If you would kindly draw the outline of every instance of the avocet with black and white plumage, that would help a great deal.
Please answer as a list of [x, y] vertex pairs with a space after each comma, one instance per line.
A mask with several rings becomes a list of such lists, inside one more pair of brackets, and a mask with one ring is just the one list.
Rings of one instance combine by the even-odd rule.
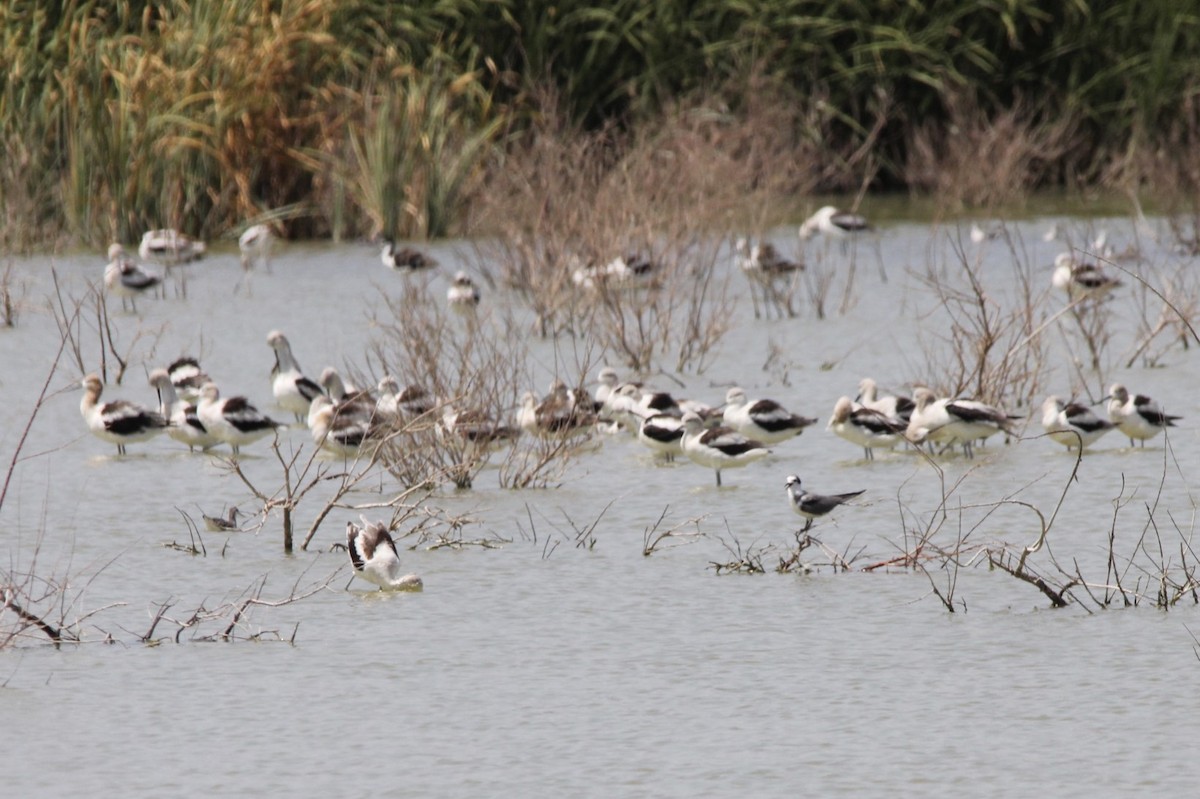
[[168, 266], [187, 263], [202, 258], [206, 252], [206, 243], [193, 238], [174, 229], [160, 229], [145, 232], [139, 245], [139, 254], [143, 260], [153, 261]]
[[273, 433], [284, 425], [262, 413], [244, 397], [238, 396], [221, 398], [217, 385], [211, 382], [202, 387], [196, 414], [209, 433], [220, 441], [229, 445], [235, 455], [239, 454], [240, 448]]
[[802, 240], [808, 240], [819, 234], [843, 240], [858, 233], [869, 231], [871, 227], [867, 219], [858, 213], [839, 209], [833, 206], [824, 206], [807, 219], [799, 228], [799, 235]]
[[366, 416], [351, 412], [339, 411], [331, 399], [323, 394], [311, 400], [307, 422], [314, 443], [332, 453], [345, 457], [352, 457], [360, 453], [362, 446], [381, 441], [386, 435], [387, 426], [376, 420], [373, 414]]
[[291, 350], [290, 342], [281, 331], [275, 330], [268, 333], [267, 342], [275, 353], [275, 364], [272, 370], [272, 389], [276, 402], [281, 408], [294, 414], [298, 422], [305, 419], [312, 399], [324, 393], [322, 387], [303, 374]]
[[918, 387], [914, 392], [915, 407], [906, 430], [906, 438], [917, 445], [927, 440], [952, 446], [961, 445], [967, 458], [974, 457], [974, 443], [1000, 432], [1013, 433], [1011, 425], [1015, 419], [999, 409], [976, 400], [962, 399], [938, 398], [934, 392], [925, 387]]
[[721, 484], [721, 469], [745, 467], [771, 454], [771, 450], [762, 442], [750, 439], [729, 427], [706, 428], [700, 415], [688, 411], [682, 418], [684, 433], [682, 440], [682, 451], [695, 463], [714, 469], [718, 488]]
[[1068, 403], [1058, 396], [1050, 395], [1044, 401], [1042, 407], [1042, 422], [1043, 428], [1049, 437], [1056, 442], [1066, 446], [1068, 450], [1086, 448], [1116, 426], [1110, 421], [1099, 417], [1088, 407], [1075, 403]]
[[109, 260], [104, 273], [104, 285], [107, 291], [122, 298], [122, 308], [125, 309], [127, 299], [132, 310], [136, 314], [136, 298], [161, 284], [163, 279], [161, 275], [146, 271], [128, 256], [121, 244], [113, 242], [108, 249]]
[[471, 277], [464, 271], [459, 270], [455, 275], [453, 281], [447, 290], [447, 302], [452, 309], [459, 311], [471, 311], [479, 305], [481, 298], [481, 293]]
[[205, 451], [221, 442], [209, 433], [199, 418], [195, 405], [179, 397], [166, 369], [156, 369], [149, 374], [149, 383], [158, 392], [161, 414], [171, 422], [166, 434], [176, 441], [185, 444], [193, 451], [198, 447]]
[[793, 414], [775, 401], [769, 399], [749, 400], [744, 390], [738, 386], [728, 389], [723, 415], [724, 423], [749, 438], [768, 444], [776, 444], [801, 434], [805, 428], [815, 424], [817, 420]]
[[904, 440], [905, 422], [864, 406], [856, 405], [849, 397], [843, 396], [837, 402], [827, 428], [846, 440], [863, 447], [866, 460], [874, 460], [873, 449], [878, 448], [892, 448]]
[[397, 548], [388, 528], [381, 522], [369, 522], [361, 516], [363, 524], [362, 528], [348, 521], [346, 531], [348, 553], [355, 575], [376, 585], [382, 590], [397, 591], [423, 591], [423, 579], [415, 574], [401, 574]]
[[1131, 446], [1136, 439], [1144, 446], [1145, 441], [1156, 436], [1183, 417], [1166, 414], [1155, 400], [1145, 395], [1131, 395], [1123, 384], [1112, 384], [1108, 395], [1104, 399], [1108, 400], [1107, 407], [1109, 418], [1130, 440]]
[[429, 412], [435, 405], [434, 399], [427, 390], [419, 386], [410, 385], [401, 387], [398, 380], [394, 376], [386, 375], [376, 384], [379, 395], [376, 407], [377, 413], [392, 418], [419, 416]]
[[577, 287], [588, 290], [637, 288], [649, 285], [661, 270], [658, 263], [642, 253], [634, 252], [616, 258], [602, 265], [594, 265], [580, 266], [572, 271], [572, 281]]
[[656, 454], [663, 456], [666, 461], [673, 462], [675, 458], [684, 454], [682, 442], [686, 430], [681, 417], [665, 414], [654, 414], [642, 420], [637, 435], [639, 442]]
[[166, 369], [171, 382], [179, 397], [193, 404], [198, 401], [200, 390], [205, 383], [213, 381], [202, 369], [197, 358], [187, 356], [183, 356], [170, 363]]
[[120, 455], [126, 454], [126, 444], [144, 442], [160, 434], [169, 427], [169, 422], [162, 414], [130, 401], [116, 400], [104, 403], [99, 402], [103, 389], [103, 383], [97, 375], [91, 373], [81, 381], [84, 392], [80, 405], [81, 414], [91, 432], [100, 439], [116, 445]]
[[401, 273], [410, 273], [427, 270], [436, 266], [437, 262], [431, 257], [419, 250], [411, 247], [398, 247], [394, 241], [388, 240], [383, 246], [381, 253], [381, 262], [388, 268]]
[[864, 378], [860, 381], [857, 402], [866, 408], [877, 411], [888, 417], [899, 420], [907, 424], [915, 407], [915, 403], [910, 397], [895, 395], [877, 396], [877, 383], [872, 378]]
[[1122, 285], [1121, 281], [1106, 274], [1097, 264], [1078, 260], [1072, 253], [1066, 252], [1056, 256], [1052, 283], [1054, 287], [1066, 292], [1072, 301], [1095, 300], [1102, 299], [1115, 289]]

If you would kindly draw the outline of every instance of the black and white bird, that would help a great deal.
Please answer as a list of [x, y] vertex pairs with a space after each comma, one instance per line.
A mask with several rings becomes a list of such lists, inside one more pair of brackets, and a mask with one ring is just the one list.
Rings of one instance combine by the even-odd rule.
[[858, 233], [871, 230], [870, 224], [864, 216], [856, 213], [839, 209], [833, 206], [824, 206], [807, 219], [799, 228], [799, 235], [802, 240], [808, 240], [819, 234], [843, 240]]
[[721, 469], [744, 467], [771, 454], [771, 450], [762, 442], [750, 439], [733, 429], [725, 427], [706, 428], [700, 415], [693, 412], [686, 412], [682, 417], [684, 432], [682, 440], [682, 450], [694, 463], [714, 469], [717, 487], [721, 486]]
[[881, 412], [855, 403], [848, 396], [842, 396], [837, 402], [827, 428], [846, 440], [863, 447], [866, 460], [874, 460], [873, 450], [880, 447], [891, 448], [904, 441], [904, 435], [907, 425], [903, 420], [885, 415]]
[[661, 455], [667, 462], [673, 462], [676, 457], [683, 455], [682, 439], [685, 433], [685, 428], [681, 418], [670, 414], [656, 414], [643, 418], [637, 432], [638, 441], [657, 455]]
[[179, 397], [191, 403], [197, 403], [200, 391], [205, 383], [212, 382], [212, 378], [204, 372], [197, 358], [187, 356], [183, 356], [170, 363], [166, 369], [171, 382]]
[[865, 489], [857, 491], [831, 495], [815, 494], [802, 489], [800, 477], [790, 474], [786, 479], [785, 484], [791, 506], [794, 512], [806, 519], [805, 525], [801, 532], [807, 532], [811, 527], [815, 519], [826, 516], [839, 506], [864, 493]]
[[725, 424], [748, 438], [768, 444], [776, 444], [799, 435], [808, 427], [816, 423], [817, 419], [809, 418], [793, 414], [774, 400], [767, 399], [749, 400], [744, 390], [738, 386], [728, 389], [723, 415]]
[[197, 408], [197, 414], [201, 422], [211, 435], [230, 446], [235, 456], [239, 454], [241, 446], [247, 445], [275, 432], [284, 426], [262, 413], [244, 397], [238, 396], [221, 398], [217, 384], [210, 382], [203, 386]]
[[401, 273], [411, 273], [433, 268], [438, 264], [433, 258], [414, 248], [408, 247], [398, 247], [394, 241], [389, 240], [384, 243], [381, 253], [381, 262], [388, 268]]
[[906, 429], [906, 438], [914, 444], [921, 444], [927, 440], [949, 446], [962, 445], [966, 457], [973, 458], [975, 442], [1000, 432], [1013, 434], [1012, 422], [1017, 419], [1001, 410], [976, 400], [939, 398], [927, 387], [919, 387], [913, 392], [916, 405]]
[[427, 390], [419, 386], [411, 385], [401, 387], [395, 376], [387, 375], [378, 382], [377, 389], [379, 393], [376, 408], [378, 414], [393, 419], [418, 416], [427, 413], [435, 407], [434, 399]]
[[1166, 414], [1155, 400], [1143, 395], [1131, 395], [1123, 384], [1113, 384], [1105, 398], [1108, 402], [1107, 410], [1110, 419], [1130, 440], [1131, 446], [1137, 439], [1144, 446], [1146, 440], [1153, 438], [1167, 427], [1171, 427], [1183, 417]]
[[1054, 287], [1066, 292], [1071, 301], [1094, 300], [1102, 299], [1116, 288], [1122, 285], [1121, 281], [1106, 274], [1097, 264], [1080, 261], [1071, 253], [1061, 253], [1056, 257], [1052, 283]]
[[277, 404], [286, 411], [293, 413], [298, 422], [306, 418], [312, 398], [324, 394], [321, 386], [303, 374], [291, 350], [290, 342], [281, 331], [275, 330], [268, 333], [267, 342], [274, 352], [275, 362], [271, 372], [272, 380], [272, 390]]
[[80, 405], [81, 414], [91, 432], [100, 439], [116, 445], [120, 455], [126, 454], [126, 444], [144, 442], [158, 435], [168, 428], [170, 422], [162, 414], [130, 401], [116, 400], [104, 403], [98, 402], [104, 387], [98, 375], [90, 374], [81, 381], [84, 392]]
[[145, 270], [129, 257], [120, 243], [112, 243], [108, 251], [109, 260], [104, 273], [104, 286], [107, 291], [122, 298], [122, 309], [126, 310], [126, 302], [128, 299], [130, 309], [136, 314], [136, 298], [141, 295], [159, 286], [163, 280], [162, 276]]
[[1068, 403], [1058, 396], [1050, 395], [1044, 401], [1042, 407], [1042, 425], [1047, 435], [1056, 442], [1066, 446], [1068, 450], [1086, 448], [1115, 427], [1113, 422], [1099, 417], [1088, 407], [1075, 403]]
[[391, 427], [381, 418], [376, 420], [373, 405], [367, 416], [343, 405], [341, 411], [328, 396], [321, 395], [312, 399], [307, 417], [307, 424], [315, 444], [331, 453], [344, 457], [353, 457], [359, 454], [364, 446], [382, 441]]
[[139, 255], [143, 260], [152, 261], [167, 266], [187, 263], [202, 258], [206, 252], [206, 242], [195, 239], [174, 229], [160, 229], [145, 232], [139, 245]]
[[194, 451], [196, 447], [206, 450], [220, 443], [218, 439], [210, 434], [199, 418], [196, 405], [178, 396], [167, 369], [156, 369], [149, 374], [149, 383], [158, 393], [160, 405], [160, 413], [169, 420], [170, 425], [166, 432], [174, 440], [188, 446], [190, 451]]
[[415, 574], [401, 574], [399, 557], [395, 543], [387, 527], [381, 522], [369, 522], [362, 517], [363, 526], [359, 527], [352, 522], [347, 523], [346, 533], [348, 553], [355, 575], [388, 591], [423, 591], [423, 579]]
[[634, 252], [613, 259], [602, 265], [595, 264], [580, 266], [572, 271], [572, 282], [579, 288], [590, 290], [638, 288], [649, 284], [660, 271], [660, 265], [645, 254]]
[[265, 224], [256, 224], [247, 228], [239, 237], [238, 241], [242, 268], [248, 271], [258, 264], [269, 270], [269, 260], [274, 241], [274, 236], [269, 225]]
[[479, 305], [481, 298], [481, 292], [470, 276], [464, 271], [458, 271], [455, 275], [453, 281], [447, 290], [447, 300], [451, 309], [459, 311], [471, 311]]
[[735, 241], [735, 262], [738, 267], [747, 277], [759, 282], [769, 282], [779, 278], [789, 276], [806, 268], [802, 261], [793, 261], [782, 256], [772, 243], [767, 242], [751, 245], [748, 239], [741, 237]]
[[881, 413], [890, 418], [897, 419], [907, 424], [915, 407], [915, 403], [910, 397], [899, 395], [878, 396], [878, 391], [876, 381], [870, 378], [864, 378], [860, 381], [858, 397], [856, 401], [864, 407]]

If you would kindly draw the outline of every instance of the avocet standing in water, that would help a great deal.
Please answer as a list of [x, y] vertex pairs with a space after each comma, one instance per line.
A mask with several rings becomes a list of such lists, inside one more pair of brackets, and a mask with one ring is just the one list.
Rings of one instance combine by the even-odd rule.
[[206, 252], [206, 242], [194, 239], [174, 229], [160, 229], [145, 232], [139, 246], [139, 254], [143, 260], [153, 261], [168, 266], [186, 263], [202, 258]]
[[286, 411], [293, 413], [298, 422], [304, 420], [307, 415], [312, 399], [323, 394], [322, 387], [303, 374], [292, 352], [289, 341], [281, 331], [275, 330], [268, 333], [267, 342], [275, 353], [275, 364], [271, 372], [273, 394], [278, 405]]
[[399, 557], [395, 543], [386, 526], [381, 522], [372, 523], [363, 518], [363, 528], [348, 521], [346, 531], [348, 553], [355, 575], [376, 585], [382, 590], [401, 591], [423, 591], [423, 579], [415, 574], [401, 574]]
[[1067, 403], [1058, 396], [1050, 395], [1044, 401], [1042, 407], [1043, 414], [1042, 421], [1043, 428], [1049, 437], [1056, 442], [1066, 446], [1068, 450], [1086, 448], [1115, 427], [1113, 423], [1098, 416], [1088, 407], [1074, 403]]
[[394, 241], [388, 240], [383, 246], [381, 253], [381, 261], [388, 268], [398, 272], [409, 273], [426, 270], [434, 267], [438, 264], [433, 258], [414, 248], [406, 247], [397, 247]]
[[915, 444], [920, 444], [927, 440], [948, 445], [961, 444], [966, 457], [973, 458], [975, 441], [985, 439], [999, 432], [1012, 433], [1011, 423], [1015, 418], [996, 408], [976, 400], [962, 399], [940, 399], [927, 387], [919, 387], [914, 391], [915, 407], [906, 430], [906, 437]]
[[213, 380], [201, 369], [198, 359], [188, 356], [183, 356], [170, 363], [166, 369], [171, 382], [179, 397], [191, 403], [196, 403], [199, 398], [199, 392], [204, 384]]
[[801, 434], [806, 427], [815, 424], [817, 420], [793, 414], [774, 400], [764, 399], [750, 401], [739, 386], [728, 389], [724, 411], [724, 423], [748, 438], [768, 444], [776, 444]]
[[179, 397], [166, 369], [156, 369], [149, 374], [149, 384], [158, 391], [160, 403], [160, 413], [171, 422], [167, 434], [173, 439], [188, 446], [191, 451], [198, 447], [205, 451], [221, 442], [210, 434], [199, 418], [195, 405]]
[[84, 396], [80, 404], [81, 414], [91, 432], [100, 439], [117, 445], [119, 455], [126, 455], [126, 444], [147, 441], [167, 429], [169, 422], [162, 414], [148, 409], [142, 405], [124, 400], [116, 400], [100, 404], [99, 399], [103, 390], [103, 384], [97, 375], [90, 374], [82, 380]]
[[447, 301], [452, 309], [460, 311], [469, 311], [474, 309], [479, 305], [481, 298], [481, 293], [470, 276], [464, 271], [458, 271], [455, 275], [452, 283], [447, 291]]
[[904, 440], [905, 422], [864, 406], [855, 407], [855, 403], [848, 397], [842, 396], [837, 402], [827, 428], [846, 440], [863, 447], [866, 460], [874, 460], [873, 449], [879, 447], [891, 448]]
[[1077, 260], [1071, 253], [1060, 253], [1055, 260], [1055, 268], [1052, 278], [1052, 286], [1066, 292], [1072, 301], [1093, 300], [1100, 300], [1122, 284], [1119, 280], [1105, 274], [1098, 265]]
[[202, 387], [197, 413], [201, 422], [212, 435], [222, 442], [229, 444], [235, 456], [240, 453], [240, 446], [247, 445], [275, 432], [282, 425], [259, 411], [246, 398], [239, 396], [221, 398], [216, 384], [211, 382]]
[[682, 415], [684, 430], [682, 441], [682, 450], [694, 463], [714, 469], [717, 487], [721, 486], [721, 470], [727, 468], [741, 468], [768, 456], [772, 452], [761, 442], [749, 439], [729, 427], [706, 428], [700, 415], [690, 411]]
[[105, 266], [104, 283], [106, 290], [122, 298], [122, 310], [126, 308], [127, 299], [132, 310], [136, 314], [136, 297], [160, 285], [163, 279], [161, 275], [147, 272], [129, 257], [120, 243], [112, 243], [108, 250], [109, 263]]
[[1123, 384], [1113, 384], [1107, 397], [1109, 418], [1130, 440], [1130, 445], [1137, 439], [1144, 446], [1146, 440], [1153, 438], [1168, 427], [1175, 426], [1174, 422], [1183, 417], [1165, 414], [1159, 404], [1148, 396], [1140, 395], [1131, 396]]

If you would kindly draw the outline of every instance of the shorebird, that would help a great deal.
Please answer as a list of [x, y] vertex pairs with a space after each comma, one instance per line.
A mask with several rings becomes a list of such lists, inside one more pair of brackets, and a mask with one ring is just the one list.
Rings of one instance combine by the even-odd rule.
[[377, 413], [393, 418], [404, 416], [418, 416], [429, 412], [435, 405], [434, 400], [426, 390], [418, 386], [408, 386], [400, 387], [398, 381], [395, 377], [387, 375], [380, 380], [377, 386], [379, 396], [376, 407]]
[[685, 433], [685, 428], [681, 418], [666, 414], [656, 414], [643, 419], [638, 429], [638, 440], [651, 451], [664, 457], [666, 461], [673, 462], [676, 457], [683, 454], [682, 440]]
[[468, 311], [477, 307], [481, 299], [481, 293], [470, 276], [464, 271], [459, 271], [455, 275], [452, 283], [447, 290], [447, 302], [453, 310]]
[[741, 387], [733, 387], [727, 391], [723, 416], [725, 424], [747, 437], [768, 444], [776, 444], [801, 434], [806, 427], [816, 424], [816, 420], [791, 413], [774, 400], [764, 399], [750, 401]]
[[1113, 384], [1104, 400], [1108, 400], [1107, 407], [1109, 418], [1130, 440], [1131, 447], [1136, 439], [1144, 446], [1146, 440], [1153, 438], [1167, 427], [1174, 426], [1182, 417], [1165, 414], [1156, 401], [1144, 395], [1131, 396], [1123, 384]]
[[236, 507], [230, 507], [225, 517], [219, 517], [211, 516], [202, 513], [202, 518], [208, 531], [215, 532], [230, 532], [239, 531], [240, 528], [237, 523], [237, 516], [242, 512]]
[[825, 206], [820, 209], [802, 224], [799, 229], [800, 240], [809, 240], [819, 233], [828, 236], [844, 240], [857, 233], [870, 230], [870, 224], [865, 217], [856, 213], [838, 209], [832, 206]]
[[126, 310], [126, 299], [132, 311], [136, 314], [136, 297], [160, 285], [163, 279], [161, 275], [147, 272], [129, 257], [120, 243], [112, 243], [108, 251], [109, 260], [104, 273], [104, 285], [106, 290], [122, 298], [122, 309]]
[[124, 400], [116, 400], [100, 404], [99, 399], [103, 390], [103, 384], [97, 375], [91, 373], [82, 380], [84, 395], [80, 405], [81, 414], [91, 432], [100, 439], [117, 445], [119, 455], [126, 455], [126, 444], [146, 441], [163, 432], [169, 426], [169, 422], [161, 413], [150, 410], [139, 404]]
[[550, 394], [539, 402], [532, 391], [523, 392], [517, 418], [518, 424], [525, 432], [543, 439], [559, 438], [588, 432], [595, 425], [596, 417], [593, 408], [582, 406], [573, 401], [565, 386], [556, 380]]
[[606, 264], [582, 266], [572, 271], [572, 281], [577, 287], [592, 290], [603, 288], [635, 288], [646, 284], [660, 269], [659, 264], [643, 254], [635, 252], [615, 258]]
[[403, 273], [411, 273], [432, 268], [438, 265], [436, 261], [419, 250], [408, 247], [398, 248], [394, 241], [388, 240], [383, 246], [381, 253], [381, 262], [387, 267], [395, 271]]
[[257, 224], [249, 227], [239, 236], [238, 244], [241, 255], [241, 264], [244, 270], [251, 270], [258, 262], [269, 270], [269, 259], [274, 240], [273, 234], [268, 224]]
[[149, 383], [158, 393], [160, 405], [160, 413], [168, 420], [170, 425], [166, 432], [173, 439], [188, 446], [190, 451], [194, 451], [196, 447], [206, 450], [220, 443], [218, 439], [210, 434], [199, 418], [195, 404], [179, 397], [166, 369], [156, 369], [149, 374]]
[[1044, 401], [1042, 407], [1042, 424], [1045, 431], [1051, 439], [1067, 447], [1068, 450], [1086, 448], [1115, 427], [1113, 423], [1099, 417], [1088, 407], [1074, 403], [1066, 403], [1061, 397], [1050, 395]]
[[886, 415], [879, 411], [856, 404], [848, 397], [842, 396], [837, 402], [827, 428], [846, 440], [863, 447], [866, 460], [874, 460], [873, 449], [879, 447], [893, 447], [904, 439], [906, 422]]
[[168, 266], [190, 262], [202, 258], [206, 251], [205, 242], [194, 239], [174, 229], [161, 229], [144, 232], [139, 247], [139, 254], [143, 260], [153, 261]]
[[266, 341], [275, 353], [275, 364], [271, 372], [273, 394], [278, 405], [286, 411], [293, 413], [297, 421], [305, 420], [312, 399], [323, 393], [322, 387], [303, 374], [292, 352], [289, 341], [281, 331], [270, 331]]
[[259, 411], [246, 398], [239, 396], [221, 398], [216, 383], [209, 382], [202, 387], [196, 414], [209, 433], [225, 444], [229, 444], [235, 456], [240, 453], [240, 446], [252, 443], [284, 426]]
[[772, 451], [759, 441], [749, 439], [740, 433], [728, 427], [705, 428], [702, 418], [694, 412], [686, 412], [681, 419], [685, 432], [682, 439], [682, 451], [695, 463], [714, 469], [717, 487], [721, 486], [721, 470], [725, 468], [738, 468], [746, 466], [769, 455]]
[[1053, 287], [1066, 291], [1071, 301], [1088, 300], [1099, 300], [1121, 285], [1120, 281], [1105, 274], [1097, 264], [1078, 261], [1071, 253], [1060, 253], [1055, 260], [1055, 267], [1052, 279]]
[[213, 381], [202, 369], [197, 359], [189, 356], [183, 356], [170, 363], [166, 369], [171, 382], [179, 397], [191, 403], [196, 403], [199, 398], [199, 392], [204, 384]]
[[343, 457], [352, 457], [358, 454], [363, 445], [382, 439], [386, 432], [386, 427], [375, 420], [372, 406], [372, 413], [365, 417], [360, 414], [339, 412], [331, 399], [323, 394], [312, 399], [307, 417], [307, 423], [313, 440], [318, 446]]
[[1012, 417], [1000, 410], [979, 401], [964, 399], [940, 399], [928, 388], [918, 387], [914, 393], [916, 405], [906, 429], [906, 438], [915, 444], [920, 444], [927, 440], [948, 445], [961, 444], [967, 458], [973, 458], [975, 441], [987, 438], [999, 432], [1012, 434], [1011, 423], [1016, 417]]
[[788, 276], [805, 269], [804, 263], [787, 259], [781, 256], [772, 243], [764, 242], [751, 246], [747, 238], [741, 237], [735, 241], [735, 263], [746, 276], [758, 282], [771, 281], [777, 278]]
[[381, 590], [402, 591], [423, 591], [423, 582], [420, 576], [413, 574], [400, 575], [400, 561], [395, 543], [386, 526], [381, 522], [372, 523], [362, 518], [364, 526], [359, 528], [352, 522], [347, 522], [346, 532], [348, 553], [354, 573], [361, 578], [378, 586]]
[[800, 478], [795, 475], [790, 475], [786, 478], [785, 485], [793, 511], [807, 520], [801, 532], [807, 532], [811, 527], [814, 520], [827, 515], [840, 505], [864, 493], [865, 489], [857, 491], [833, 495], [822, 495], [809, 492], [802, 488]]
[[907, 424], [916, 405], [911, 398], [897, 395], [890, 395], [882, 397], [877, 397], [877, 384], [872, 378], [864, 378], [860, 381], [857, 402], [866, 408], [877, 411], [890, 418], [897, 419]]

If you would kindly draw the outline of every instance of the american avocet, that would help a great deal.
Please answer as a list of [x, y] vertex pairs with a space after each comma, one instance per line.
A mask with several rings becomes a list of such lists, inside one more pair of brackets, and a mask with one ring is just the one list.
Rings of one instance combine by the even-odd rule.
[[259, 411], [246, 398], [239, 396], [221, 398], [216, 383], [209, 382], [202, 387], [197, 412], [200, 420], [211, 435], [230, 446], [235, 456], [240, 453], [240, 446], [252, 443], [274, 432], [284, 426]]
[[703, 419], [695, 412], [686, 412], [681, 419], [685, 431], [682, 440], [682, 451], [695, 463], [714, 469], [717, 487], [721, 487], [721, 470], [725, 468], [738, 468], [746, 466], [769, 455], [772, 451], [762, 442], [750, 439], [730, 427], [705, 428]]
[[485, 412], [477, 409], [455, 410], [449, 402], [442, 405], [442, 417], [435, 430], [439, 436], [459, 439], [473, 446], [491, 449], [499, 449], [519, 438], [519, 429], [501, 423]]
[[519, 426], [526, 432], [540, 438], [552, 438], [575, 435], [585, 433], [594, 428], [596, 418], [593, 409], [574, 402], [564, 385], [559, 384], [559, 390], [555, 390], [539, 402], [532, 391], [523, 392], [517, 418]]
[[817, 420], [793, 414], [775, 401], [769, 399], [749, 400], [744, 390], [738, 387], [728, 389], [723, 416], [725, 424], [751, 439], [768, 444], [776, 444], [801, 434], [806, 427], [816, 424]]
[[919, 387], [914, 391], [916, 405], [906, 430], [906, 438], [917, 445], [927, 440], [952, 446], [956, 444], [961, 444], [967, 458], [973, 457], [975, 441], [985, 439], [999, 432], [1012, 433], [1011, 423], [1015, 418], [996, 408], [976, 400], [960, 399], [939, 399], [929, 388]]
[[374, 414], [367, 416], [351, 412], [339, 412], [330, 398], [323, 394], [311, 400], [307, 422], [313, 440], [318, 446], [343, 457], [352, 457], [358, 454], [364, 445], [382, 440], [386, 433], [386, 426], [374, 418]]
[[163, 279], [161, 275], [151, 273], [144, 270], [126, 254], [121, 244], [113, 242], [108, 249], [109, 260], [104, 273], [104, 284], [107, 291], [121, 297], [123, 311], [128, 300], [132, 311], [136, 313], [136, 297], [160, 285]]
[[481, 297], [480, 291], [470, 276], [464, 271], [458, 271], [455, 275], [452, 283], [447, 290], [447, 301], [452, 309], [463, 311], [474, 309], [480, 303]]
[[619, 256], [605, 264], [582, 266], [572, 271], [572, 281], [578, 287], [592, 290], [602, 288], [630, 288], [646, 285], [660, 269], [658, 264], [650, 258], [640, 253], [632, 253], [623, 256]]
[[198, 359], [189, 356], [185, 356], [177, 359], [167, 366], [166, 371], [179, 397], [191, 403], [197, 403], [200, 390], [204, 384], [213, 380], [201, 369]]
[[860, 381], [857, 402], [866, 408], [877, 411], [888, 417], [900, 420], [907, 424], [915, 407], [914, 401], [910, 397], [895, 395], [890, 395], [882, 397], [877, 396], [877, 384], [872, 378], [864, 378]]
[[81, 414], [91, 432], [100, 439], [117, 445], [119, 455], [124, 455], [126, 444], [146, 441], [163, 432], [169, 425], [168, 420], [160, 413], [150, 410], [139, 404], [123, 400], [116, 400], [100, 404], [99, 399], [103, 390], [103, 384], [96, 374], [90, 374], [82, 380], [84, 395], [80, 405]]
[[1137, 439], [1144, 446], [1145, 441], [1154, 437], [1168, 427], [1172, 426], [1183, 417], [1165, 414], [1157, 402], [1149, 397], [1142, 395], [1131, 396], [1123, 384], [1113, 384], [1109, 390], [1107, 407], [1109, 418], [1130, 440], [1131, 446]]
[[326, 366], [319, 378], [319, 383], [324, 388], [329, 399], [332, 400], [333, 412], [339, 417], [352, 417], [372, 423], [378, 412], [378, 400], [367, 389], [359, 389], [345, 383], [335, 368]]
[[751, 246], [748, 240], [743, 237], [735, 241], [736, 264], [747, 277], [757, 281], [770, 281], [780, 277], [788, 276], [805, 269], [804, 263], [800, 261], [793, 261], [783, 257], [771, 242], [764, 242]]
[[195, 405], [179, 397], [167, 370], [157, 368], [149, 374], [149, 383], [158, 393], [160, 404], [160, 413], [169, 420], [170, 426], [166, 432], [173, 439], [188, 446], [193, 451], [197, 446], [205, 450], [220, 443], [218, 439], [210, 434], [200, 420]]
[[802, 240], [808, 240], [818, 234], [844, 239], [857, 233], [870, 230], [870, 224], [864, 216], [853, 212], [838, 209], [832, 206], [824, 206], [805, 221], [799, 228], [799, 235]]
[[241, 264], [244, 270], [249, 270], [259, 263], [269, 269], [269, 258], [274, 241], [274, 237], [269, 224], [256, 224], [247, 228], [239, 237], [238, 243], [241, 256]]
[[194, 239], [174, 229], [160, 229], [145, 232], [139, 246], [139, 253], [142, 258], [168, 266], [190, 262], [202, 258], [207, 250], [205, 242]]
[[436, 405], [430, 393], [420, 386], [408, 386], [400, 387], [398, 380], [394, 376], [387, 375], [380, 380], [377, 386], [380, 395], [377, 404], [377, 412], [393, 417], [404, 416], [417, 416], [427, 413]]
[[874, 460], [873, 449], [879, 447], [892, 447], [904, 440], [905, 422], [872, 409], [861, 406], [855, 407], [855, 403], [849, 397], [843, 396], [837, 402], [827, 428], [846, 440], [863, 447], [866, 460]]
[[397, 272], [410, 273], [425, 270], [435, 267], [437, 263], [433, 258], [414, 248], [408, 247], [397, 247], [395, 242], [388, 240], [383, 246], [381, 253], [381, 261], [387, 267]]
[[807, 532], [812, 526], [814, 520], [827, 515], [837, 507], [862, 494], [865, 490], [832, 495], [821, 495], [806, 491], [802, 488], [800, 478], [795, 475], [790, 475], [786, 478], [785, 485], [793, 511], [807, 520], [801, 532]]
[[1067, 292], [1070, 300], [1099, 300], [1121, 285], [1120, 281], [1105, 274], [1098, 265], [1077, 260], [1071, 253], [1061, 253], [1056, 257], [1052, 283], [1054, 287]]
[[400, 563], [395, 543], [387, 527], [381, 522], [372, 523], [362, 518], [364, 527], [359, 527], [348, 521], [346, 530], [347, 548], [354, 573], [365, 580], [379, 586], [381, 590], [404, 591], [423, 591], [423, 579], [415, 574], [400, 574]]
[[1051, 439], [1066, 446], [1068, 450], [1086, 448], [1115, 427], [1113, 423], [1097, 416], [1090, 408], [1074, 403], [1066, 403], [1061, 397], [1050, 395], [1044, 401], [1042, 407], [1042, 424], [1045, 431]]
[[323, 393], [321, 386], [302, 374], [301, 370], [292, 352], [289, 341], [282, 332], [275, 330], [268, 333], [267, 342], [275, 354], [275, 364], [272, 370], [272, 390], [277, 404], [285, 410], [293, 413], [298, 421], [304, 420], [308, 412], [310, 402], [315, 397]]
[[202, 513], [202, 518], [208, 531], [215, 532], [232, 532], [240, 530], [237, 520], [237, 516], [242, 512], [236, 507], [230, 507], [225, 517], [207, 515]]
[[681, 418], [666, 414], [655, 414], [642, 420], [637, 433], [638, 439], [641, 443], [655, 453], [662, 455], [668, 462], [672, 462], [678, 456], [683, 454], [682, 440], [685, 432], [684, 426]]
[[972, 222], [969, 232], [969, 238], [972, 243], [979, 244], [998, 238], [1000, 231], [999, 227], [990, 226], [986, 229], [976, 222]]

